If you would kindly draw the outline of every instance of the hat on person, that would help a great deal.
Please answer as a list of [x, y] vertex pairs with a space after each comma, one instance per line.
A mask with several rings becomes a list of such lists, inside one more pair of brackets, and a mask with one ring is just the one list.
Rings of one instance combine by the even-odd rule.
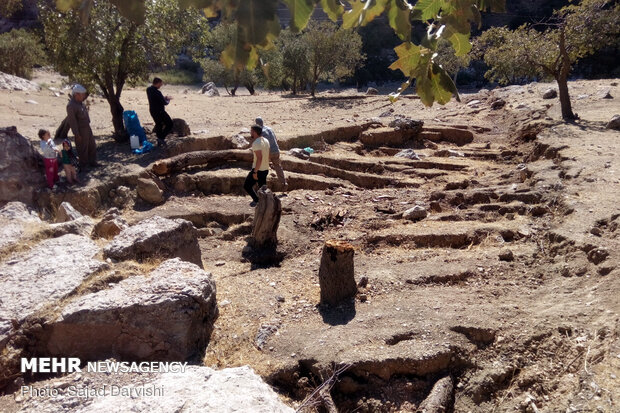
[[72, 91], [74, 94], [77, 93], [87, 93], [87, 91], [85, 87], [79, 84], [75, 84], [72, 89]]
[[260, 126], [262, 129], [263, 125], [263, 121], [262, 117], [258, 116], [255, 120], [256, 125]]

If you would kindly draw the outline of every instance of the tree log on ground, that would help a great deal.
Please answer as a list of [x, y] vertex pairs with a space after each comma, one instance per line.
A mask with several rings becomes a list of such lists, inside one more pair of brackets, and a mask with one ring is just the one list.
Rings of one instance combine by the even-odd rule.
[[325, 242], [322, 254], [319, 272], [320, 294], [320, 300], [321, 304], [336, 305], [346, 299], [354, 296], [357, 292], [357, 288], [354, 277], [354, 247], [346, 241], [336, 240], [329, 240]]
[[275, 247], [277, 244], [277, 232], [280, 221], [282, 209], [280, 199], [264, 185], [257, 193], [259, 200], [255, 210], [252, 235], [252, 246], [255, 248], [264, 248]]
[[452, 402], [454, 386], [453, 380], [449, 375], [436, 382], [428, 396], [420, 405], [416, 411], [420, 413], [444, 413], [448, 411], [449, 406]]
[[155, 174], [162, 176], [181, 171], [189, 167], [194, 166], [204, 165], [210, 162], [226, 162], [231, 161], [252, 162], [252, 153], [247, 150], [232, 150], [210, 151], [200, 151], [185, 153], [166, 159], [159, 160], [153, 165], [152, 169]]

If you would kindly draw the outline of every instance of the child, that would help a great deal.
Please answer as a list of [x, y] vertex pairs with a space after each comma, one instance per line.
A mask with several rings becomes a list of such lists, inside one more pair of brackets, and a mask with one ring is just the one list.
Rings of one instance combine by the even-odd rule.
[[49, 131], [42, 129], [40, 129], [38, 133], [40, 140], [40, 146], [43, 153], [45, 170], [48, 186], [51, 190], [59, 179], [57, 156], [58, 151], [55, 146]]
[[77, 162], [77, 158], [73, 152], [70, 141], [65, 139], [62, 143], [61, 157], [63, 166], [67, 180], [69, 184], [73, 184], [75, 182], [80, 183], [77, 177], [77, 172], [75, 166]]

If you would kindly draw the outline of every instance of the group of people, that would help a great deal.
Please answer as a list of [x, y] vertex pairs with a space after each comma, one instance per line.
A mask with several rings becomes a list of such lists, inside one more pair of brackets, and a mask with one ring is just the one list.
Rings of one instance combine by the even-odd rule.
[[244, 188], [252, 198], [251, 207], [257, 206], [259, 199], [254, 188], [257, 185], [259, 189], [266, 184], [270, 166], [271, 163], [285, 191], [288, 187], [288, 183], [285, 177], [280, 158], [280, 152], [275, 133], [271, 128], [264, 125], [264, 120], [260, 117], [256, 117], [254, 125], [250, 128], [251, 137], [253, 140], [251, 147], [253, 158], [252, 168], [247, 176], [244, 184]]
[[49, 131], [44, 129], [39, 130], [38, 134], [44, 159], [46, 179], [48, 187], [52, 189], [59, 180], [58, 171], [58, 158], [60, 154], [62, 166], [69, 184], [79, 183], [76, 167], [82, 169], [99, 166], [96, 159], [96, 145], [91, 127], [89, 114], [84, 102], [88, 95], [86, 89], [77, 83], [72, 89], [72, 96], [66, 108], [68, 124], [74, 135], [75, 144], [78, 155], [74, 154], [71, 142], [67, 139], [63, 140], [61, 150], [56, 147]]
[[[41, 129], [39, 133], [40, 143], [44, 158], [46, 178], [49, 188], [53, 188], [58, 180], [58, 159], [59, 155], [69, 184], [79, 183], [76, 167], [83, 169], [99, 166], [96, 159], [96, 145], [90, 123], [90, 118], [84, 102], [88, 96], [87, 91], [83, 86], [76, 84], [72, 89], [72, 96], [66, 108], [68, 125], [75, 136], [76, 156], [68, 139], [63, 140], [61, 149], [57, 148], [48, 130]], [[244, 188], [252, 198], [251, 207], [256, 206], [259, 200], [255, 188], [256, 184], [260, 188], [267, 183], [267, 178], [271, 163], [285, 191], [288, 186], [280, 160], [280, 152], [275, 133], [270, 127], [265, 126], [262, 117], [257, 117], [251, 129], [253, 161], [251, 170], [247, 176], [244, 184]], [[173, 130], [173, 121], [164, 109], [170, 102], [172, 98], [161, 93], [160, 89], [163, 84], [162, 79], [155, 77], [151, 85], [146, 90], [149, 106], [149, 111], [155, 123], [154, 132], [156, 134], [159, 146], [166, 146], [165, 138]]]

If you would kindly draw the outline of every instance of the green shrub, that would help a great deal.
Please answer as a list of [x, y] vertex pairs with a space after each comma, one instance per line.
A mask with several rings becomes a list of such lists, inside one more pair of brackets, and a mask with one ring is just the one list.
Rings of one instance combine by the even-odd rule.
[[23, 29], [9, 31], [8, 33], [0, 34], [0, 56], [3, 56], [0, 60], [0, 71], [25, 78], [31, 78], [33, 67], [38, 64], [43, 64], [45, 60], [45, 53], [39, 37]]

